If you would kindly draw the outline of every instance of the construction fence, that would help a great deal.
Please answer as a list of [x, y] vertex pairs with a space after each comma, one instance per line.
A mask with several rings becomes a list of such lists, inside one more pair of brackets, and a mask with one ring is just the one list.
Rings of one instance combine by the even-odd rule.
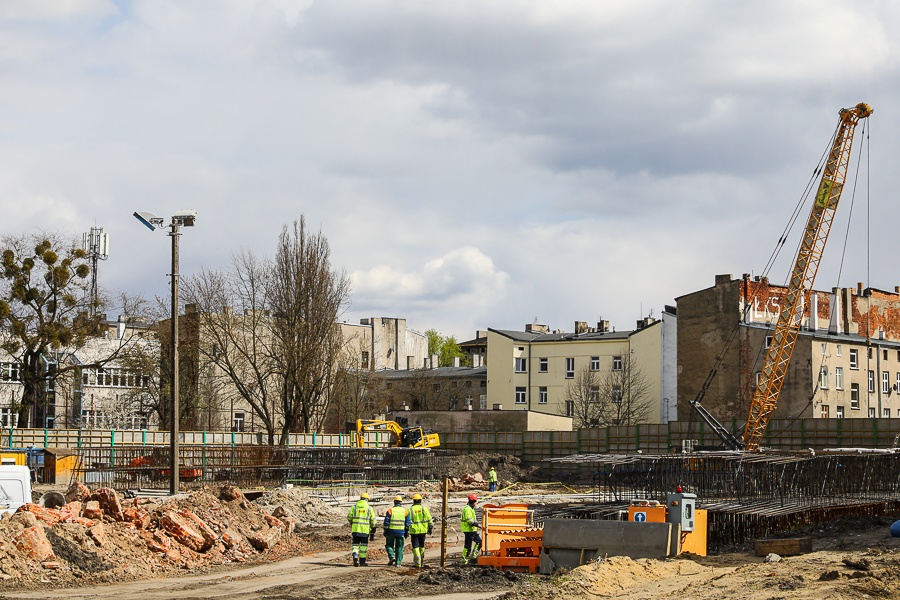
[[[703, 422], [679, 421], [666, 424], [649, 424], [561, 431], [503, 432], [440, 432], [442, 450], [451, 450], [469, 454], [476, 452], [495, 453], [516, 456], [528, 464], [536, 464], [546, 459], [579, 454], [628, 454], [639, 453], [663, 454], [678, 451], [687, 443], [697, 447], [709, 447], [721, 444], [718, 438]], [[762, 444], [781, 451], [818, 450], [837, 447], [892, 448], [900, 435], [900, 419], [794, 419], [771, 421]], [[0, 430], [0, 448], [44, 447], [49, 448], [76, 448], [98, 446], [168, 446], [169, 432], [148, 430], [99, 430], [13, 429]], [[262, 432], [205, 432], [188, 431], [180, 433], [180, 443], [188, 445], [237, 446], [267, 446], [269, 441]], [[320, 447], [351, 448], [355, 446], [356, 432], [327, 434], [309, 433], [290, 434], [287, 447]], [[365, 432], [366, 447], [387, 448], [392, 446], [392, 435], [386, 432]], [[733, 421], [728, 428], [739, 438], [743, 424]]]

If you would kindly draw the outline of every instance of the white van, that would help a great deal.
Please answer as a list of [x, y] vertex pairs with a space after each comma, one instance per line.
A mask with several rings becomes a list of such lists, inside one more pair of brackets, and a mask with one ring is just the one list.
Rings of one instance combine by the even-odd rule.
[[24, 504], [32, 502], [31, 477], [29, 466], [5, 465], [0, 465], [0, 514], [15, 511]]

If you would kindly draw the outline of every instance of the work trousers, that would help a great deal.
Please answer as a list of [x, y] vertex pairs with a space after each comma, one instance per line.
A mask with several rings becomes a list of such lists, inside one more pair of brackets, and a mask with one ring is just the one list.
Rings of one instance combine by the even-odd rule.
[[401, 531], [399, 536], [389, 532], [386, 538], [386, 549], [389, 560], [393, 561], [397, 566], [401, 566], [404, 554], [405, 537]]
[[365, 561], [367, 554], [367, 549], [369, 541], [369, 535], [361, 533], [352, 533], [352, 552], [353, 556]]
[[425, 542], [426, 533], [420, 534], [411, 534], [411, 541], [414, 558], [414, 565], [421, 568], [424, 564]]
[[473, 558], [477, 559], [480, 549], [482, 540], [480, 534], [476, 531], [471, 532], [464, 532], [463, 564], [467, 564], [470, 559]]

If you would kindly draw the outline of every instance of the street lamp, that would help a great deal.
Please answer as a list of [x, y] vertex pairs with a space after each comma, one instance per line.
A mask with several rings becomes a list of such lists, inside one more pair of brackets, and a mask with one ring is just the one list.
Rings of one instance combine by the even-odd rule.
[[[179, 210], [172, 216], [168, 234], [172, 239], [171, 302], [171, 374], [172, 378], [171, 389], [170, 460], [170, 494], [174, 495], [179, 492], [179, 477], [180, 473], [179, 456], [179, 420], [180, 416], [179, 403], [178, 324], [179, 307], [178, 302], [178, 280], [179, 276], [178, 265], [178, 239], [181, 234], [180, 227], [194, 227], [197, 214], [196, 210]], [[135, 212], [133, 216], [152, 231], [163, 226], [164, 220], [152, 213], [146, 212]]]

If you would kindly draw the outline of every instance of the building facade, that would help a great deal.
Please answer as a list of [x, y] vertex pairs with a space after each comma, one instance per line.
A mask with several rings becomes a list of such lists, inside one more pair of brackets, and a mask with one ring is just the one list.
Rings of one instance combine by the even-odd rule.
[[[900, 418], [900, 289], [890, 292], [864, 287], [861, 282], [856, 288], [833, 288], [830, 292], [812, 291], [804, 301], [801, 327], [773, 418]], [[702, 396], [702, 405], [721, 421], [745, 422], [756, 385], [787, 288], [770, 284], [766, 278], [752, 278], [746, 274], [738, 280], [726, 275], [717, 275], [714, 286], [677, 298], [678, 398], [680, 414], [690, 416], [689, 402], [697, 398], [714, 367], [717, 371]]]
[[[574, 333], [552, 332], [544, 325], [526, 325], [525, 332], [487, 329], [488, 401], [492, 408], [503, 410], [527, 410], [575, 417], [575, 427], [614, 424], [657, 423], [671, 420], [676, 408], [674, 398], [666, 395], [676, 388], [675, 358], [671, 354], [677, 333], [674, 309], [668, 306], [663, 319], [643, 318], [634, 331], [610, 331], [609, 323], [604, 321], [589, 329], [586, 322], [576, 322]], [[595, 412], [593, 405], [609, 404], [614, 413], [611, 417], [606, 413], [594, 419], [588, 416]]]

